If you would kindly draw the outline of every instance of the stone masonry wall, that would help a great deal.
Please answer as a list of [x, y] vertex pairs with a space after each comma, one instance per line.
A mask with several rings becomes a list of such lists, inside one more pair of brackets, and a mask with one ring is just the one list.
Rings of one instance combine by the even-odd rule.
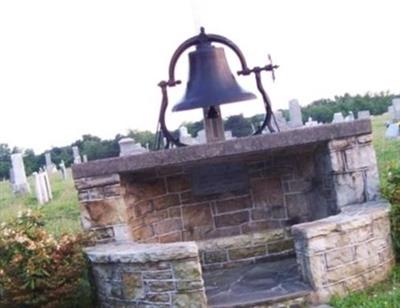
[[304, 153], [291, 157], [274, 157], [270, 159], [260, 158], [247, 160], [243, 159], [239, 163], [245, 163], [249, 176], [249, 189], [242, 191], [234, 191], [218, 194], [197, 196], [192, 192], [190, 168], [181, 168], [153, 170], [145, 173], [138, 173], [121, 175], [121, 184], [125, 189], [125, 201], [127, 208], [129, 223], [131, 227], [134, 240], [144, 242], [167, 242], [200, 240], [245, 234], [264, 230], [282, 228], [300, 222], [309, 221], [311, 217], [309, 207], [312, 190], [312, 180], [314, 176], [314, 164], [311, 153]]
[[394, 263], [394, 260], [391, 243], [389, 214], [389, 205], [385, 202], [369, 202], [362, 204], [357, 204], [343, 207], [340, 214], [316, 221], [300, 224], [292, 227], [292, 233], [294, 237], [297, 259], [304, 278], [314, 289], [312, 300], [317, 303], [328, 301], [331, 296], [336, 295], [342, 296], [352, 291], [363, 289], [387, 278]]
[[86, 253], [91, 262], [93, 278], [95, 283], [100, 307], [180, 307], [207, 307], [204, 285], [196, 244], [191, 242], [158, 245], [154, 244], [107, 244], [85, 249]]

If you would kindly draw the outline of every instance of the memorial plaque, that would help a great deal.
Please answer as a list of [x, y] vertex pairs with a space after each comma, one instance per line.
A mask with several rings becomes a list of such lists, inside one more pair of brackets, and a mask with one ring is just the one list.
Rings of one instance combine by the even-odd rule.
[[192, 190], [195, 195], [207, 195], [239, 190], [249, 190], [249, 180], [247, 170], [241, 163], [224, 163], [222, 164], [217, 164], [201, 166], [192, 169]]

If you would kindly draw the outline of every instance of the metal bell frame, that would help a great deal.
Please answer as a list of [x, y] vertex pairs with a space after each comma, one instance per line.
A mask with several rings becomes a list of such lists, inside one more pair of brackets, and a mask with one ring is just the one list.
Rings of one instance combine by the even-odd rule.
[[262, 67], [257, 66], [251, 69], [249, 69], [245, 58], [238, 46], [226, 37], [214, 34], [206, 34], [204, 29], [202, 26], [201, 29], [200, 34], [190, 38], [183, 42], [175, 51], [170, 61], [169, 68], [169, 77], [168, 81], [162, 81], [157, 85], [161, 88], [162, 94], [162, 99], [156, 136], [156, 147], [161, 148], [162, 137], [166, 138], [165, 150], [172, 144], [178, 147], [188, 146], [179, 140], [179, 138], [175, 138], [168, 129], [165, 120], [165, 115], [168, 105], [168, 97], [167, 88], [181, 84], [181, 81], [175, 79], [175, 67], [181, 55], [189, 48], [205, 42], [212, 43], [212, 42], [219, 43], [228, 47], [234, 52], [239, 59], [241, 66], [241, 70], [237, 72], [237, 74], [247, 76], [254, 73], [258, 90], [262, 96], [266, 113], [263, 122], [252, 135], [256, 135], [261, 134], [266, 127], [273, 133], [275, 130], [271, 123], [272, 118], [274, 118], [275, 124], [279, 132], [278, 124], [273, 116], [270, 98], [264, 89], [261, 78], [261, 71], [271, 71], [273, 80], [275, 80], [274, 70], [278, 68], [278, 65], [273, 65], [270, 57], [269, 56], [270, 63]]

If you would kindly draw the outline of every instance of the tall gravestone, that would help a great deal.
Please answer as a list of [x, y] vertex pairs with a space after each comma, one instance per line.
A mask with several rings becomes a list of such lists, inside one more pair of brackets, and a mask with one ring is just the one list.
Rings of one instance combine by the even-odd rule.
[[30, 189], [29, 184], [27, 180], [23, 159], [22, 153], [15, 153], [11, 155], [11, 157], [13, 178], [13, 182], [12, 186], [13, 188], [13, 192], [16, 194], [26, 194], [30, 192]]
[[46, 168], [47, 172], [52, 173], [57, 172], [56, 167], [53, 163], [51, 159], [51, 154], [52, 153], [49, 152], [45, 153], [45, 158]]
[[301, 107], [300, 106], [298, 100], [294, 99], [290, 101], [289, 102], [289, 111], [290, 119], [289, 124], [291, 128], [294, 128], [303, 126], [302, 117]]
[[81, 157], [79, 152], [79, 148], [77, 146], [73, 146], [72, 148], [74, 161], [74, 164], [80, 164], [82, 162]]
[[68, 177], [67, 168], [66, 170], [65, 161], [64, 163], [63, 159], [59, 165], [60, 170], [63, 180], [66, 180]]
[[400, 97], [394, 97], [392, 100], [393, 112], [394, 117], [393, 120], [396, 121], [400, 121]]
[[357, 116], [358, 119], [369, 119], [370, 117], [370, 111], [368, 110], [361, 110], [363, 111], [358, 111]]
[[344, 122], [344, 118], [342, 113], [340, 112], [336, 112], [338, 113], [334, 113], [332, 123], [337, 123]]

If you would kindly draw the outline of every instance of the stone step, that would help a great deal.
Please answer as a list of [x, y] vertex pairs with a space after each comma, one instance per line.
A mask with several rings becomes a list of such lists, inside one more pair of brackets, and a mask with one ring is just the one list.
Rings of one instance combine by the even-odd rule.
[[207, 299], [209, 307], [219, 308], [238, 307], [287, 307], [294, 308], [305, 307], [306, 298], [311, 291], [311, 287], [302, 281], [295, 258], [286, 258], [278, 261], [252, 264], [235, 268], [207, 271], [202, 274], [205, 281]]
[[308, 291], [299, 291], [301, 292], [296, 292], [284, 295], [285, 296], [279, 296], [271, 298], [262, 299], [251, 301], [237, 303], [233, 303], [216, 305], [209, 305], [210, 308], [299, 308], [308, 307], [307, 302], [307, 298], [310, 292]]

